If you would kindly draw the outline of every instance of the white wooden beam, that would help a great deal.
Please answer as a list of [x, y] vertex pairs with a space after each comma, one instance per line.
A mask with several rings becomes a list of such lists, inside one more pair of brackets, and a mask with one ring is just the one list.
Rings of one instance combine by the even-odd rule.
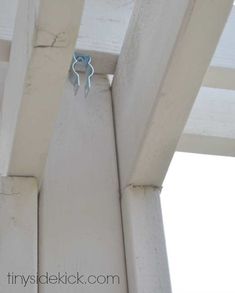
[[13, 41], [11, 51], [10, 62], [5, 86], [2, 110], [1, 133], [0, 149], [1, 157], [1, 174], [8, 175], [29, 175], [37, 177], [41, 175], [47, 155], [47, 151], [55, 120], [68, 71], [74, 49], [83, 7], [83, 0], [71, 0], [67, 1], [59, 0], [53, 0], [49, 1], [43, 0], [21, 0], [19, 4]]
[[210, 87], [228, 89], [235, 90], [235, 29], [234, 31], [235, 23], [235, 5], [233, 7], [227, 21], [223, 32], [220, 38], [218, 45], [214, 54], [207, 72], [203, 81], [203, 86]]
[[235, 68], [235, 53], [234, 55], [235, 49], [235, 32], [234, 28], [235, 24], [235, 5], [233, 5], [230, 14], [228, 18], [223, 32], [220, 38], [220, 40], [213, 57], [211, 61], [211, 65], [215, 67]]
[[122, 202], [122, 208], [125, 244], [127, 263], [127, 271], [128, 277], [129, 293], [155, 292], [162, 293], [171, 293], [171, 288], [166, 251], [160, 201], [160, 190], [153, 187], [139, 187], [129, 186], [123, 191]]
[[[88, 0], [85, 2], [84, 13], [82, 19], [80, 34], [77, 40], [77, 50], [92, 56], [96, 73], [103, 74], [114, 74], [116, 65], [129, 19], [133, 8], [134, 1], [124, 0], [115, 0], [111, 1], [107, 0], [102, 0], [98, 2], [94, 0]], [[235, 7], [233, 7], [220, 40], [208, 71], [203, 82], [204, 86], [223, 88], [234, 89], [235, 49], [235, 33], [234, 29], [235, 17]], [[0, 61], [8, 61], [12, 36], [14, 21], [14, 17], [17, 1], [15, 0], [10, 1], [4, 0], [0, 0], [1, 7], [0, 14]]]
[[[112, 74], [114, 73], [117, 60], [122, 44], [133, 6], [134, 0], [102, 0], [98, 1], [94, 0], [85, 1], [83, 17], [82, 18], [80, 31], [76, 43], [76, 47], [80, 52], [84, 52], [92, 56], [94, 66], [96, 69], [96, 73], [103, 74]], [[14, 22], [14, 18], [17, 2], [16, 0], [9, 1], [5, 0], [0, 0], [0, 61], [7, 58], [7, 54], [9, 54], [10, 45], [12, 38]], [[1, 39], [3, 43], [5, 54], [1, 54]]]
[[229, 156], [234, 157], [235, 155], [235, 139], [231, 139], [226, 137], [205, 135], [197, 134], [193, 134], [183, 133], [181, 137], [177, 146], [177, 151], [184, 152], [195, 153], [212, 155], [225, 156]]
[[[40, 249], [39, 261], [41, 272], [63, 272], [84, 274], [86, 282], [89, 275], [116, 275], [113, 283], [110, 277], [108, 283], [102, 285], [97, 282], [93, 284], [67, 286], [61, 285], [40, 285], [40, 293], [68, 292], [94, 292], [127, 293], [126, 277], [119, 194], [114, 135], [110, 86], [105, 76], [95, 75], [92, 80], [92, 87], [88, 97], [84, 98], [84, 77], [81, 75], [82, 83], [81, 88], [75, 97], [70, 82], [66, 84], [63, 100], [51, 144], [41, 190], [40, 197], [39, 221], [40, 237], [39, 241]], [[100, 281], [105, 280], [101, 277]]]
[[[6, 293], [22, 293], [20, 292], [34, 293], [38, 292], [36, 284], [31, 284], [28, 280], [27, 285], [21, 276], [24, 276], [27, 280], [27, 276], [32, 274], [36, 275], [37, 271], [37, 200], [38, 190], [36, 181], [34, 178], [14, 177], [0, 177], [0, 252], [1, 265], [0, 266], [0, 291]], [[21, 275], [15, 279], [13, 275]]]
[[[235, 90], [235, 68], [230, 67], [226, 67], [214, 66], [210, 65], [207, 71], [203, 80], [203, 86], [217, 88], [228, 89]], [[93, 50], [86, 49], [84, 45], [84, 49], [77, 48], [76, 51], [86, 55], [92, 56], [92, 63], [95, 69], [96, 74], [113, 75], [116, 69], [116, 65], [119, 57], [119, 53], [105, 52]], [[0, 62], [8, 63], [10, 54], [11, 45], [11, 41], [0, 40]]]
[[115, 117], [120, 170], [122, 188], [128, 184], [141, 185], [152, 185], [161, 186], [178, 141], [214, 51], [233, 3], [232, 0], [221, 1], [217, 0], [212, 3], [208, 0], [187, 1], [183, 0], [173, 1], [144, 1], [138, 0], [135, 5], [134, 12], [114, 77], [113, 90]]
[[210, 66], [208, 69], [203, 81], [203, 86], [208, 87], [226, 89], [231, 90], [235, 90], [235, 68], [222, 67]]
[[217, 155], [235, 156], [235, 92], [230, 90], [226, 90], [202, 87], [198, 95], [187, 122], [182, 135], [177, 146], [177, 150], [196, 153], [201, 153]]

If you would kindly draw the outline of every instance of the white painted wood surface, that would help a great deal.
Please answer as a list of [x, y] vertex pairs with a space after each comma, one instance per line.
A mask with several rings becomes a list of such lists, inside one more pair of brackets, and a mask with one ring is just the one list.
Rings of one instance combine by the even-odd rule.
[[177, 147], [178, 151], [182, 151], [200, 153], [230, 156], [235, 156], [235, 91], [202, 87], [195, 102], [181, 138]]
[[150, 293], [154, 292], [163, 293], [171, 293], [171, 288], [165, 242], [160, 202], [160, 190], [153, 187], [137, 187], [129, 186], [123, 191], [122, 202], [122, 208], [124, 231], [125, 246], [126, 252], [129, 293]]
[[233, 6], [222, 35], [220, 39], [214, 55], [203, 82], [203, 85], [208, 87], [228, 89], [235, 90], [235, 28], [235, 6]]
[[37, 274], [37, 196], [38, 192], [37, 183], [34, 178], [14, 177], [0, 177], [0, 291], [6, 293], [37, 293], [37, 285], [29, 284], [25, 287], [21, 283], [21, 279], [17, 278], [17, 283], [12, 285], [12, 279], [7, 277], [7, 273], [23, 275], [33, 274]]
[[57, 113], [67, 74], [75, 44], [82, 12], [83, 0], [78, 1], [74, 0], [65, 1], [61, 0], [53, 0], [49, 1], [43, 0], [21, 0], [19, 4], [14, 36], [11, 51], [10, 62], [4, 92], [4, 96], [2, 108], [1, 135], [0, 147], [1, 161], [1, 174], [40, 177], [46, 159], [49, 142], [54, 128], [54, 123]]
[[[84, 14], [82, 20], [81, 28], [77, 44], [78, 48], [88, 50], [94, 50], [100, 52], [104, 52], [112, 54], [119, 54], [132, 10], [133, 10], [134, 0], [102, 0], [98, 1], [94, 0], [87, 0], [85, 3]], [[235, 68], [235, 33], [234, 29], [235, 17], [235, 8], [233, 7], [232, 11], [219, 44], [212, 61], [212, 66]], [[7, 40], [12, 40], [15, 16], [18, 0], [0, 0], [0, 39]]]
[[192, 106], [197, 94], [232, 5], [232, 0], [220, 1], [213, 1], [213, 7], [210, 0], [204, 0], [190, 1], [180, 0], [178, 1], [137, 1], [131, 22], [118, 64], [113, 83], [113, 93], [120, 171], [122, 188], [129, 184], [140, 185], [161, 185]]
[[[99, 1], [91, 0], [85, 2], [84, 14], [83, 14], [80, 33], [77, 42], [77, 49], [93, 56], [94, 61], [97, 73], [108, 74], [114, 74], [116, 63], [118, 58], [134, 3], [134, 0], [103, 0]], [[224, 68], [226, 71], [226, 75], [231, 74], [229, 78], [234, 80], [234, 73], [228, 69], [235, 68], [235, 33], [234, 29], [235, 17], [235, 8], [233, 7], [227, 23], [211, 63], [211, 70], [209, 70], [205, 82], [205, 86], [210, 86], [208, 80], [219, 88], [228, 85], [224, 76]], [[0, 0], [0, 60], [4, 62], [9, 54], [10, 44], [12, 39], [15, 16], [17, 4], [18, 0]], [[214, 74], [216, 68], [216, 77]]]
[[77, 271], [86, 275], [91, 274], [114, 274], [120, 276], [120, 284], [110, 285], [82, 285], [59, 286], [53, 285], [40, 287], [40, 293], [66, 292], [127, 293], [123, 242], [121, 222], [119, 194], [113, 125], [111, 98], [109, 83], [105, 77], [97, 75], [92, 79], [92, 88], [87, 98], [84, 97], [83, 82], [77, 96], [74, 96], [73, 89], [69, 81], [66, 85], [64, 96], [49, 153], [40, 196], [40, 242], [40, 271], [77, 273]]
[[100, 52], [105, 52], [113, 54], [119, 54], [123, 41], [130, 17], [133, 8], [134, 0], [86, 0], [84, 10], [81, 27], [78, 38], [77, 43], [77, 48], [81, 50], [92, 50]]
[[4, 0], [0, 0], [0, 39], [3, 40], [7, 40], [11, 41], [12, 40], [14, 27], [16, 14], [17, 10], [18, 0], [10, 0], [12, 1]]
[[218, 67], [210, 66], [208, 69], [203, 81], [203, 86], [208, 87], [226, 89], [231, 90], [235, 90], [235, 68]]
[[[76, 49], [91, 55], [94, 60], [94, 65], [96, 69], [96, 73], [110, 74], [114, 73], [115, 68], [118, 57], [123, 41], [133, 6], [134, 0], [102, 0], [98, 1], [94, 0], [85, 1], [84, 11], [81, 24], [81, 28], [77, 40]], [[6, 59], [7, 53], [7, 49], [10, 50], [9, 42], [5, 42], [12, 40], [14, 24], [14, 16], [16, 12], [17, 0], [0, 0], [0, 60]], [[5, 54], [1, 55], [1, 46], [4, 47]], [[6, 41], [1, 44], [1, 40]]]
[[[81, 50], [92, 50], [100, 52], [105, 52], [113, 54], [119, 54], [132, 10], [133, 8], [134, 0], [86, 0], [85, 3], [80, 32], [79, 33], [77, 43], [77, 47]], [[12, 40], [17, 4], [20, 0], [0, 0], [0, 39], [7, 40]], [[76, 6], [74, 6], [74, 7], [76, 11]]]
[[[234, 30], [235, 24], [235, 6], [233, 6], [229, 17], [227, 22], [223, 33], [221, 36], [219, 43], [217, 47], [211, 63], [212, 66], [230, 68], [235, 68], [235, 28]], [[213, 9], [213, 5], [212, 3], [212, 7]]]

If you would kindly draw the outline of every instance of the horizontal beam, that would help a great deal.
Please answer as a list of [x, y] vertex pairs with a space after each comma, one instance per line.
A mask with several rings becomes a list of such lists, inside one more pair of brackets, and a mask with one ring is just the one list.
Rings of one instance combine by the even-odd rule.
[[[116, 66], [117, 61], [119, 56], [119, 54], [98, 51], [85, 49], [81, 48], [78, 46], [76, 49], [76, 51], [82, 54], [89, 55], [92, 57], [92, 64], [95, 69], [95, 73], [98, 74], [114, 74]], [[0, 64], [3, 63], [7, 63], [9, 62], [11, 46], [11, 41], [4, 40], [0, 40]]]
[[217, 137], [208, 135], [192, 134], [187, 134], [183, 133], [181, 137], [177, 146], [177, 151], [184, 152], [203, 154], [212, 155], [224, 156], [228, 156], [235, 157], [235, 139], [232, 139], [224, 137]]
[[176, 150], [197, 153], [230, 156], [235, 156], [235, 92], [230, 90], [226, 90], [202, 87], [200, 91], [194, 105]]
[[[114, 74], [117, 61], [129, 20], [133, 7], [134, 1], [124, 0], [121, 1], [117, 0], [101, 0], [98, 2], [95, 0], [87, 0], [85, 4], [80, 33], [78, 37], [76, 46], [77, 50], [83, 52], [92, 56], [97, 74]], [[235, 7], [233, 7], [216, 51], [212, 59], [211, 66], [206, 75], [204, 82], [204, 86], [208, 86], [220, 88], [234, 89], [234, 79], [235, 57], [235, 34], [234, 30], [235, 18]], [[7, 61], [9, 56], [10, 44], [12, 39], [14, 22], [14, 17], [17, 4], [15, 0], [10, 1], [4, 0], [0, 0], [4, 3], [3, 8], [0, 12], [0, 61]]]
[[[102, 0], [98, 1], [94, 0], [86, 0], [85, 2], [83, 15], [80, 29], [76, 44], [77, 51], [84, 52], [92, 56], [94, 66], [96, 69], [96, 73], [103, 74], [114, 74], [116, 63], [118, 58], [133, 6], [134, 0], [111, 0]], [[0, 6], [3, 1], [3, 9], [0, 10], [0, 40], [4, 42], [4, 46], [9, 50], [11, 41], [13, 36], [14, 21], [14, 17], [17, 3], [16, 0], [9, 1], [5, 0], [0, 0]], [[2, 54], [1, 51], [1, 41], [0, 42], [0, 61], [5, 61], [9, 52]], [[7, 18], [6, 15], [10, 15]]]
[[235, 68], [227, 68], [221, 67], [209, 66], [209, 67], [203, 81], [203, 86], [208, 87], [226, 89], [231, 90], [235, 90]]
[[161, 186], [192, 106], [196, 97], [221, 34], [233, 3], [232, 0], [221, 1], [215, 0], [212, 6], [210, 0], [149, 1], [147, 2], [139, 0], [136, 4], [121, 54], [119, 58], [112, 89], [113, 96], [121, 182], [123, 188], [129, 184], [138, 185], [150, 185]]
[[223, 33], [220, 38], [219, 42], [213, 57], [211, 61], [211, 66], [217, 67], [228, 68], [235, 68], [235, 32], [234, 28], [235, 26], [235, 6], [233, 5], [229, 16], [224, 29]]
[[83, 0], [71, 0], [67, 1], [59, 0], [53, 0], [49, 1], [43, 0], [21, 0], [19, 4], [16, 20], [15, 30], [12, 45], [9, 66], [5, 83], [2, 107], [1, 136], [0, 144], [1, 164], [0, 168], [1, 174], [5, 175], [24, 176], [33, 176], [39, 179], [42, 174], [47, 156], [49, 144], [64, 88], [64, 84], [68, 74], [68, 71], [74, 49], [83, 8]]
[[[202, 83], [203, 86], [208, 87], [227, 89], [235, 90], [235, 68], [224, 67], [214, 66], [209, 66]], [[78, 44], [76, 51], [86, 55], [90, 55], [92, 58], [92, 63], [95, 69], [95, 74], [108, 74], [113, 75], [116, 69], [116, 65], [119, 57], [119, 53], [114, 53], [91, 50], [80, 48]], [[11, 41], [0, 40], [0, 62], [9, 62], [10, 51], [11, 45]]]

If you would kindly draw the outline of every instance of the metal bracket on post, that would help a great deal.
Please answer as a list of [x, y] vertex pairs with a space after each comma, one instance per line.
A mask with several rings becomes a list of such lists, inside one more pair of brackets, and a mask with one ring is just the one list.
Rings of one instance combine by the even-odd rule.
[[91, 57], [87, 55], [80, 54], [76, 52], [73, 54], [73, 58], [69, 74], [69, 79], [72, 84], [74, 87], [74, 91], [75, 95], [76, 95], [80, 86], [80, 78], [79, 71], [85, 71], [86, 76], [85, 89], [85, 96], [87, 97], [88, 94], [91, 86], [91, 77], [92, 77], [94, 73], [94, 69], [91, 63]]

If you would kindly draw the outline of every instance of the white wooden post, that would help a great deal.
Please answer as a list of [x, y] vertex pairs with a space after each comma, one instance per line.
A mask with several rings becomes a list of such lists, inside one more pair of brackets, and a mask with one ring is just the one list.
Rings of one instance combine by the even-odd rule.
[[75, 97], [73, 86], [67, 82], [60, 112], [49, 152], [48, 159], [41, 190], [39, 215], [40, 243], [39, 263], [41, 272], [63, 272], [84, 274], [86, 278], [91, 274], [96, 275], [119, 275], [119, 280], [102, 285], [97, 283], [81, 285], [40, 285], [40, 293], [63, 293], [67, 292], [102, 293], [127, 293], [125, 263], [121, 220], [119, 191], [116, 159], [110, 86], [106, 76], [97, 75], [93, 76], [91, 91], [86, 99], [84, 95], [84, 78], [81, 73], [82, 85]]
[[165, 242], [161, 210], [159, 194], [160, 196], [160, 190], [154, 187], [134, 186], [129, 186], [123, 191], [122, 204], [123, 221], [127, 266], [127, 270], [129, 289], [129, 293], [150, 293], [154, 292], [161, 293], [170, 293], [171, 289]]
[[[32, 274], [36, 275], [37, 271], [37, 216], [38, 218], [37, 211], [38, 191], [36, 179], [32, 178], [18, 177], [0, 177], [0, 292], [9, 293], [34, 293], [38, 292], [36, 284], [31, 284], [27, 279], [28, 275]], [[15, 279], [16, 274], [19, 276]]]

